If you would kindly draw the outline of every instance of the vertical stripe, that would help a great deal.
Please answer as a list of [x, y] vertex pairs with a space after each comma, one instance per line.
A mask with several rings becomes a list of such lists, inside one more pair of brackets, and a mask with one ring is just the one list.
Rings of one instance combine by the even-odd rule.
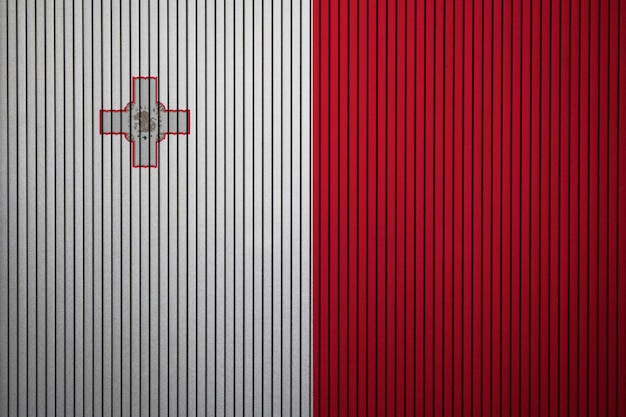
[[[273, 413], [311, 415], [311, 255], [311, 2], [287, 0], [199, 2], [195, 0], [125, 1], [31, 0], [3, 2], [0, 8], [2, 54], [0, 116], [1, 128], [0, 185], [0, 301], [0, 415], [252, 415]], [[133, 75], [158, 78], [158, 99], [169, 109], [191, 109], [190, 135], [169, 135], [159, 146], [159, 166], [155, 169], [132, 168], [130, 144], [120, 135], [100, 135], [99, 109], [121, 109], [131, 100]]]
[[623, 30], [624, 8], [616, 1], [436, 1], [332, 2], [314, 1], [313, 62], [313, 146], [314, 398], [316, 415], [620, 415], [623, 411], [623, 362], [622, 208]]

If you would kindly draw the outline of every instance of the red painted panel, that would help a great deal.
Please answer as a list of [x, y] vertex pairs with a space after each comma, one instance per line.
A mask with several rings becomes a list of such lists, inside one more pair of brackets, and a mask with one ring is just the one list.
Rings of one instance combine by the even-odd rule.
[[626, 413], [626, 225], [626, 137], [625, 133], [626, 61], [626, 12], [618, 0], [542, 1], [394, 1], [322, 0], [313, 2], [314, 242], [314, 415], [402, 416], [407, 415], [621, 415]]

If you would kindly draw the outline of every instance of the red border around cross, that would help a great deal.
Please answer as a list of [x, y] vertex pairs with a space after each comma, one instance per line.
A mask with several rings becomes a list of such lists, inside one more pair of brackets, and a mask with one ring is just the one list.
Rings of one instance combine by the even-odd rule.
[[[165, 140], [168, 134], [179, 135], [189, 135], [191, 132], [190, 111], [189, 109], [181, 110], [168, 110], [164, 104], [158, 100], [158, 76], [133, 76], [131, 82], [131, 100], [120, 110], [101, 109], [99, 115], [99, 131], [100, 135], [122, 135], [131, 145], [131, 163], [133, 168], [157, 168], [158, 166], [159, 142]], [[102, 117], [103, 113], [118, 113], [127, 111], [128, 105], [135, 102], [135, 79], [154, 79], [156, 84], [155, 87], [155, 91], [156, 103], [162, 106], [162, 107], [166, 113], [174, 113], [187, 112], [188, 123], [186, 132], [165, 132], [161, 134], [164, 136], [156, 141], [156, 161], [155, 165], [135, 165], [134, 162], [135, 144], [128, 139], [126, 132], [112, 132], [104, 133], [102, 129]]]

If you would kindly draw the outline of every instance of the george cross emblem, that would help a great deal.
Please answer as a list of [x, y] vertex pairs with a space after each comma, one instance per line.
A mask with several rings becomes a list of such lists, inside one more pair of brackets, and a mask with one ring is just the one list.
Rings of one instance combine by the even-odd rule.
[[167, 135], [188, 135], [190, 131], [190, 110], [167, 110], [164, 104], [158, 102], [158, 88], [157, 77], [150, 76], [148, 77], [133, 77], [131, 101], [121, 110], [100, 110], [100, 134], [115, 135], [122, 135], [131, 143], [132, 167], [157, 167], [158, 161], [158, 143], [165, 139]]

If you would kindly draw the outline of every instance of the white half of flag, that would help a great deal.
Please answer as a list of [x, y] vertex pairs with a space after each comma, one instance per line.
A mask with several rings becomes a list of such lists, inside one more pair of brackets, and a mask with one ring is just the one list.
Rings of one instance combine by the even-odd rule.
[[[0, 179], [0, 246], [0, 294], [0, 374], [0, 416], [37, 415], [155, 416], [196, 415], [311, 415], [311, 3], [307, 0], [230, 0], [205, 3], [193, 0], [55, 0], [0, 2], [0, 75], [0, 127]], [[150, 85], [133, 99], [133, 79], [158, 80], [158, 101], [165, 107], [139, 107], [157, 97]], [[158, 155], [141, 143], [158, 139]], [[125, 135], [111, 134], [119, 129], [137, 136], [135, 145]], [[128, 113], [100, 113], [127, 109]]]

